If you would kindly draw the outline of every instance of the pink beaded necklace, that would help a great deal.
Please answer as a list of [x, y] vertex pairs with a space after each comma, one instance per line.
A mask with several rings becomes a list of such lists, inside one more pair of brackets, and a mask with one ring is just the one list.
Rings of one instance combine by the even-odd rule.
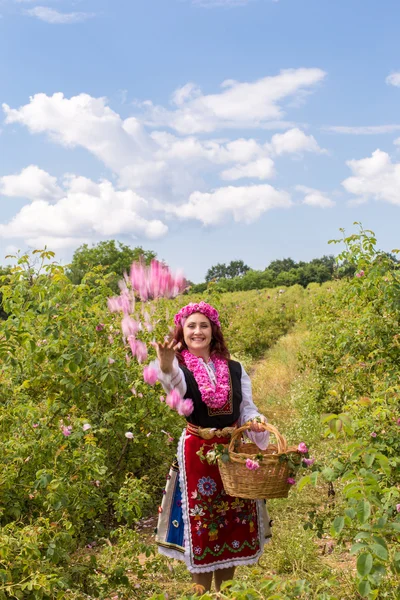
[[228, 399], [230, 390], [230, 384], [229, 369], [227, 360], [222, 358], [216, 357], [212, 358], [215, 369], [216, 381], [215, 391], [210, 383], [210, 380], [204, 364], [202, 360], [192, 354], [187, 350], [183, 350], [181, 354], [187, 367], [193, 374], [200, 391], [203, 402], [209, 407], [214, 409], [223, 407], [226, 403]]

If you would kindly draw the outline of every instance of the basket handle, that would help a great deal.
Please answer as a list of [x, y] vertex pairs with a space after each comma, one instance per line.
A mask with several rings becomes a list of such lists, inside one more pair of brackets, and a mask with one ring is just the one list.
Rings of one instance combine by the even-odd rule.
[[[287, 452], [288, 448], [286, 439], [279, 432], [273, 425], [266, 423], [260, 423], [264, 431], [272, 433], [275, 437], [277, 442], [277, 448], [279, 454]], [[249, 430], [251, 422], [249, 422], [236, 429], [232, 435], [229, 445], [228, 451], [232, 453], [235, 440], [245, 431]]]

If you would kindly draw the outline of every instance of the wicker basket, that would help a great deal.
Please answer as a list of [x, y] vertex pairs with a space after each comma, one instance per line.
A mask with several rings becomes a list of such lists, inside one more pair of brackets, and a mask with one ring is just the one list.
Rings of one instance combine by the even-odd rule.
[[[276, 445], [269, 445], [266, 450], [260, 450], [256, 444], [239, 441], [242, 433], [250, 429], [251, 425], [247, 424], [237, 429], [233, 434], [228, 448], [229, 456], [229, 461], [225, 462], [219, 458], [218, 463], [220, 474], [226, 493], [235, 497], [251, 499], [267, 499], [287, 497], [291, 484], [287, 482], [289, 475], [289, 467], [287, 462], [279, 459], [281, 455], [298, 454], [296, 447], [288, 447], [286, 440], [275, 427], [269, 424], [261, 423], [263, 429], [273, 434], [276, 439]], [[264, 457], [259, 461], [259, 468], [255, 470], [249, 470], [246, 466], [246, 459], [257, 460], [256, 455]]]

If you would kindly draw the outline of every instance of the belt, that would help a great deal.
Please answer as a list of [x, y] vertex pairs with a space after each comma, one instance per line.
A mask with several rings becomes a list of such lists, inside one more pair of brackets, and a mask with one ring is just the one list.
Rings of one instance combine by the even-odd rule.
[[195, 435], [203, 439], [208, 440], [212, 439], [213, 437], [224, 438], [230, 438], [234, 432], [237, 428], [237, 426], [226, 427], [221, 429], [211, 428], [204, 428], [188, 423], [187, 426], [187, 432], [190, 434]]

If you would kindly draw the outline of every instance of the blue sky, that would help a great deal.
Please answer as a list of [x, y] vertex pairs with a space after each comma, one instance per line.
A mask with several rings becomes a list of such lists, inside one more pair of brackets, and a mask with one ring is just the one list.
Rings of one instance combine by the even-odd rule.
[[200, 282], [211, 265], [240, 258], [253, 268], [264, 269], [272, 259], [290, 256], [296, 260], [308, 260], [336, 250], [326, 242], [338, 236], [340, 226], [352, 232], [354, 220], [375, 231], [382, 249], [399, 248], [400, 174], [400, 39], [398, 33], [400, 5], [397, 1], [345, 0], [129, 0], [0, 0], [0, 254], [48, 245], [66, 263], [80, 244], [112, 239], [154, 250], [174, 268], [182, 267], [189, 278]]

